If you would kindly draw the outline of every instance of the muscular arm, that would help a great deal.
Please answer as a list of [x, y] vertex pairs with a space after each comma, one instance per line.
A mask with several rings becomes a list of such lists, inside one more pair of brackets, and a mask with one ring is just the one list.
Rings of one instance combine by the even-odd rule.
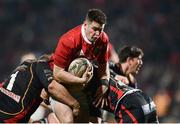
[[75, 83], [80, 84], [85, 83], [86, 79], [77, 77], [78, 76], [75, 76], [68, 72], [64, 70], [64, 68], [59, 67], [55, 65], [54, 64], [53, 74], [55, 79], [64, 83], [72, 84], [70, 83], [77, 84]]
[[64, 86], [54, 80], [49, 84], [48, 89], [48, 91], [52, 96], [53, 97], [57, 100], [71, 107], [79, 106], [79, 104], [75, 98], [73, 98]]

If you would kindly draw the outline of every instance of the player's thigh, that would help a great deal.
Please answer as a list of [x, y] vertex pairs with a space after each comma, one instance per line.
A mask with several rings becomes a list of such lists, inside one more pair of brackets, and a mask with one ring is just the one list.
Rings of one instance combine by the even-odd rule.
[[55, 100], [54, 99], [50, 98], [50, 103], [53, 111], [57, 117], [60, 122], [64, 123], [68, 123], [73, 122], [73, 115], [72, 110], [69, 106]]

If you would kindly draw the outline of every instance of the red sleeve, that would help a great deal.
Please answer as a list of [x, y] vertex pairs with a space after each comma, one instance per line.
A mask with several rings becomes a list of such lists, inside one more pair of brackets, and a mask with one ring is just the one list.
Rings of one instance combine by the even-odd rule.
[[108, 53], [108, 60], [110, 60], [111, 54], [111, 52], [113, 48], [112, 44], [109, 42], [108, 47], [108, 51], [107, 49]]
[[109, 61], [109, 56], [108, 49], [109, 39], [106, 33], [105, 32], [102, 38], [103, 44], [102, 53], [100, 57], [98, 57], [98, 62], [101, 63], [105, 63]]
[[70, 38], [65, 37], [61, 37], [59, 41], [56, 49], [54, 55], [54, 64], [62, 68], [67, 68], [71, 60], [73, 53], [74, 48], [75, 50], [74, 41], [74, 40]]

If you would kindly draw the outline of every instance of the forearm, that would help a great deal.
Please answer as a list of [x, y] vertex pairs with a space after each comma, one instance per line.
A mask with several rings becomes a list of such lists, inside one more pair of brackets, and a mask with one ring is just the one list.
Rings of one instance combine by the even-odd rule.
[[48, 87], [48, 91], [51, 95], [53, 97], [57, 100], [71, 107], [75, 106], [73, 105], [76, 104], [78, 103], [76, 99], [72, 97], [68, 91], [65, 87], [54, 80], [53, 80], [49, 86]]
[[82, 79], [84, 78], [80, 78], [76, 76], [75, 76], [61, 68], [55, 65], [53, 66], [55, 66], [53, 70], [53, 74], [55, 79], [58, 81], [63, 82], [61, 83], [75, 84], [81, 84], [85, 82], [86, 81]]

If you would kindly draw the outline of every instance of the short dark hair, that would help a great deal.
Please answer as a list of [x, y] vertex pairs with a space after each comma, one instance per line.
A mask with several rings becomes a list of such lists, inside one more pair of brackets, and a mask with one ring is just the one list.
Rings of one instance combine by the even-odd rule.
[[142, 50], [142, 49], [139, 48], [135, 46], [125, 46], [118, 52], [119, 60], [120, 58], [120, 63], [122, 63], [126, 62], [126, 61], [128, 57], [135, 58], [141, 55], [142, 56], [144, 56], [144, 54]]
[[107, 18], [104, 12], [103, 12], [99, 9], [89, 9], [87, 15], [86, 16], [86, 20], [91, 21], [89, 22], [95, 21], [101, 24], [106, 24], [106, 20]]

